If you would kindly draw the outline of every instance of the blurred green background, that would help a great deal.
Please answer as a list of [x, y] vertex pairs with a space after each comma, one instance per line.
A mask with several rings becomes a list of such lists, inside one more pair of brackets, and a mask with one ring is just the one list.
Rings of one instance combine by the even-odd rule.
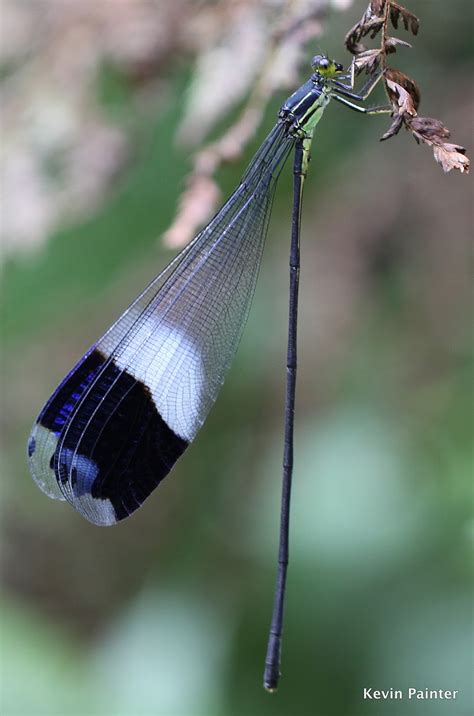
[[[472, 197], [470, 179], [453, 173], [445, 177], [428, 147], [418, 147], [406, 132], [384, 144], [378, 142], [388, 120], [366, 118], [332, 105], [318, 128], [304, 202], [295, 478], [292, 510], [291, 549], [281, 688], [271, 696], [262, 691], [261, 678], [275, 573], [280, 493], [291, 171], [288, 166], [279, 183], [258, 287], [244, 338], [224, 388], [198, 439], [160, 488], [131, 519], [111, 529], [94, 528], [66, 505], [47, 500], [29, 477], [25, 458], [27, 435], [38, 410], [67, 370], [172, 255], [157, 239], [171, 224], [190, 164], [190, 150], [176, 143], [175, 122], [183, 117], [197, 61], [206, 51], [211, 20], [218, 27], [225, 3], [140, 3], [161, 19], [152, 43], [145, 11], [133, 33], [127, 33], [127, 16], [135, 3], [86, 3], [64, 29], [59, 2], [33, 2], [37, 14], [7, 39], [20, 49], [3, 58], [2, 76], [17, 124], [35, 128], [35, 141], [24, 151], [28, 161], [46, 136], [58, 137], [58, 113], [46, 82], [59, 76], [66, 92], [74, 86], [57, 57], [91, 60], [83, 48], [96, 11], [115, 29], [114, 46], [105, 31], [101, 57], [67, 120], [80, 128], [105, 120], [113, 139], [66, 166], [60, 151], [47, 169], [56, 187], [76, 172], [82, 194], [66, 193], [55, 226], [20, 198], [34, 186], [26, 171], [10, 171], [6, 188], [17, 203], [9, 210], [29, 229], [7, 235], [3, 284], [3, 457], [2, 480], [3, 581], [1, 645], [2, 715], [90, 716], [274, 716], [468, 715], [473, 709], [471, 685], [472, 411], [470, 244]], [[453, 141], [472, 146], [472, 11], [469, 2], [409, 1], [409, 8], [421, 17], [420, 36], [391, 62], [419, 80], [422, 91], [421, 113], [440, 118], [452, 131]], [[308, 58], [321, 47], [346, 63], [342, 37], [365, 10], [365, 2], [338, 2], [324, 16], [324, 33], [308, 47]], [[363, 688], [459, 689], [457, 701], [363, 701]], [[270, 102], [263, 126], [240, 160], [218, 172], [223, 197], [233, 189], [287, 94], [283, 89]], [[116, 61], [132, 35], [154, 45], [136, 61]], [[122, 156], [121, 166], [110, 166], [98, 188], [96, 157]], [[62, 52], [38, 41], [39, 31], [49, 21]], [[28, 16], [29, 4], [15, 3], [8, 12]], [[14, 147], [18, 135], [5, 133], [5, 146]], [[235, 108], [220, 124], [223, 129], [237, 117]], [[184, 38], [175, 30], [189, 19]], [[32, 197], [51, 190], [35, 186]]]

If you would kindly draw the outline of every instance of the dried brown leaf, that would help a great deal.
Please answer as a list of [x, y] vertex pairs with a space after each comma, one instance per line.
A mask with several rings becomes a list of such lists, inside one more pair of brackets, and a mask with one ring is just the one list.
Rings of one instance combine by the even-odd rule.
[[400, 18], [402, 19], [405, 29], [416, 36], [419, 29], [419, 18], [409, 11], [404, 7], [391, 0], [390, 5], [390, 19], [395, 29], [397, 29]]
[[356, 57], [366, 51], [367, 51], [367, 46], [360, 42], [356, 41], [355, 36], [351, 35], [346, 35], [345, 42], [346, 49], [350, 52]]
[[386, 85], [388, 90], [388, 94], [395, 114], [403, 115], [407, 114], [412, 116], [416, 116], [416, 108], [414, 104], [413, 99], [410, 93], [397, 83], [390, 80], [386, 80]]
[[384, 49], [386, 54], [391, 54], [396, 52], [397, 46], [401, 46], [411, 48], [411, 44], [398, 38], [394, 37], [387, 37], [384, 41]]
[[380, 139], [383, 141], [395, 136], [403, 125], [403, 116], [399, 115], [395, 115], [391, 125], [388, 130], [384, 133]]
[[[420, 103], [421, 96], [419, 87], [416, 82], [405, 74], [391, 67], [386, 67], [384, 74], [384, 79], [387, 93], [395, 111], [399, 114], [402, 104], [406, 106], [406, 110], [409, 115], [415, 116]], [[391, 84], [401, 88], [404, 92], [399, 93], [396, 87], [391, 86]], [[411, 98], [411, 104], [405, 96], [405, 92]]]
[[469, 158], [465, 155], [465, 148], [454, 144], [446, 143], [441, 145], [435, 145], [433, 148], [434, 156], [436, 160], [442, 167], [444, 172], [447, 173], [453, 169], [457, 169], [462, 173], [469, 173], [470, 162]]
[[345, 37], [345, 45], [349, 52], [357, 56], [368, 49], [360, 40], [371, 32], [372, 40], [384, 25], [384, 16], [383, 14], [386, 0], [372, 0], [365, 12], [360, 21], [354, 25]]
[[422, 142], [432, 147], [435, 159], [442, 167], [445, 172], [449, 172], [453, 169], [457, 169], [462, 173], [468, 173], [470, 164], [469, 158], [465, 154], [466, 150], [462, 146], [444, 141], [450, 138], [450, 131], [441, 121], [433, 118], [417, 116], [406, 122], [407, 128], [411, 132], [418, 143]]
[[375, 38], [375, 37], [382, 27], [383, 25], [383, 18], [373, 18], [368, 22], [367, 22], [363, 29], [363, 36], [370, 34], [371, 39]]
[[401, 18], [406, 30], [412, 32], [415, 36], [418, 32], [419, 26], [419, 19], [412, 13], [402, 6], [392, 0], [371, 0], [371, 1], [360, 21], [348, 32], [345, 39], [345, 44], [348, 50], [356, 55], [369, 49], [359, 41], [364, 37], [370, 34], [372, 40], [382, 28], [384, 32], [383, 44], [388, 42], [386, 49], [387, 54], [395, 51], [397, 44], [402, 45], [404, 41], [386, 37], [386, 31], [387, 13], [394, 27], [397, 28]]
[[370, 9], [374, 15], [378, 16], [382, 15], [385, 5], [385, 4], [387, 0], [371, 0], [370, 5], [369, 4]]
[[404, 122], [406, 124], [407, 120], [415, 120], [420, 99], [420, 94], [418, 86], [413, 80], [403, 73], [390, 67], [386, 67], [384, 75], [384, 81], [387, 93], [393, 108], [392, 116], [393, 120], [391, 125], [381, 138], [381, 142], [397, 135]]
[[410, 128], [416, 139], [418, 134], [421, 140], [426, 142], [431, 141], [443, 141], [450, 137], [450, 131], [440, 120], [428, 117], [416, 116], [410, 122]]
[[379, 48], [375, 48], [360, 53], [354, 58], [355, 70], [358, 75], [363, 69], [368, 73], [372, 73], [376, 71], [380, 63], [382, 50]]

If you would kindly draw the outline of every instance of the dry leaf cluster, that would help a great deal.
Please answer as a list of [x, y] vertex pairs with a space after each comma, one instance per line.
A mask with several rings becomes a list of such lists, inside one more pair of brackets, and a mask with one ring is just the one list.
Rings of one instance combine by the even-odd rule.
[[[396, 52], [398, 46], [411, 47], [409, 43], [389, 35], [389, 26], [392, 25], [396, 30], [401, 22], [406, 30], [415, 36], [419, 29], [419, 20], [413, 13], [393, 0], [371, 0], [362, 18], [347, 34], [345, 40], [346, 47], [354, 56], [356, 74], [364, 72], [372, 74], [381, 69], [383, 73], [384, 86], [392, 108], [392, 124], [380, 139], [385, 140], [395, 136], [403, 126], [412, 134], [416, 141], [432, 147], [435, 159], [446, 172], [456, 169], [463, 173], [469, 171], [470, 162], [462, 146], [449, 142], [450, 132], [440, 120], [417, 115], [420, 102], [420, 91], [416, 82], [405, 74], [387, 64], [387, 56]], [[361, 40], [366, 37], [373, 39], [380, 33], [381, 39], [380, 46], [376, 48], [368, 48]]]

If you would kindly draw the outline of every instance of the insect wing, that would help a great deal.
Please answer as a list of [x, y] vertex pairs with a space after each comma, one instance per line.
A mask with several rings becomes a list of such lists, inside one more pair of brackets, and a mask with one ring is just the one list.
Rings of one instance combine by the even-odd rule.
[[28, 448], [31, 471], [38, 485], [51, 497], [68, 500], [82, 515], [95, 524], [108, 525], [126, 517], [138, 508], [170, 470], [197, 433], [213, 404], [238, 345], [253, 295], [261, 259], [277, 174], [293, 145], [281, 125], [276, 125], [248, 169], [241, 184], [212, 221], [146, 289], [66, 377], [42, 410], [32, 431]]

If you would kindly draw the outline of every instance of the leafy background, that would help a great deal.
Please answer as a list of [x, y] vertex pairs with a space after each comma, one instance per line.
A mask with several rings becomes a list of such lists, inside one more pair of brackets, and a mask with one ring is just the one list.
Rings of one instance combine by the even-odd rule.
[[[281, 689], [272, 696], [262, 691], [261, 676], [275, 571], [282, 434], [291, 171], [280, 179], [256, 298], [240, 350], [221, 395], [198, 439], [162, 486], [128, 522], [103, 531], [85, 522], [67, 506], [47, 500], [27, 475], [25, 442], [34, 416], [65, 372], [171, 256], [158, 238], [170, 225], [190, 166], [193, 113], [211, 104], [205, 91], [234, 83], [245, 58], [249, 64], [238, 97], [224, 100], [218, 127], [230, 126], [263, 58], [257, 49], [286, 3], [136, 2], [62, 3], [57, 0], [4, 3], [2, 67], [3, 111], [3, 438], [2, 498], [3, 576], [1, 655], [3, 715], [238, 716], [469, 714], [470, 710], [472, 493], [472, 390], [469, 265], [472, 198], [468, 178], [441, 172], [429, 152], [404, 133], [382, 145], [377, 140], [388, 124], [331, 106], [318, 129], [304, 204], [300, 352], [295, 475], [288, 598]], [[468, 2], [412, 1], [409, 8], [421, 17], [421, 35], [393, 63], [420, 81], [423, 113], [440, 118], [452, 129], [454, 141], [469, 144], [472, 101], [469, 84], [472, 55], [472, 9]], [[318, 38], [307, 45], [307, 58], [320, 46], [344, 62], [343, 36], [365, 9], [363, 3], [320, 3]], [[460, 689], [457, 701], [364, 702], [363, 687]], [[280, 89], [270, 102], [258, 135], [238, 160], [218, 173], [223, 197], [231, 191], [288, 92]], [[297, 82], [309, 72], [304, 62]], [[241, 25], [231, 22], [241, 10]]]

